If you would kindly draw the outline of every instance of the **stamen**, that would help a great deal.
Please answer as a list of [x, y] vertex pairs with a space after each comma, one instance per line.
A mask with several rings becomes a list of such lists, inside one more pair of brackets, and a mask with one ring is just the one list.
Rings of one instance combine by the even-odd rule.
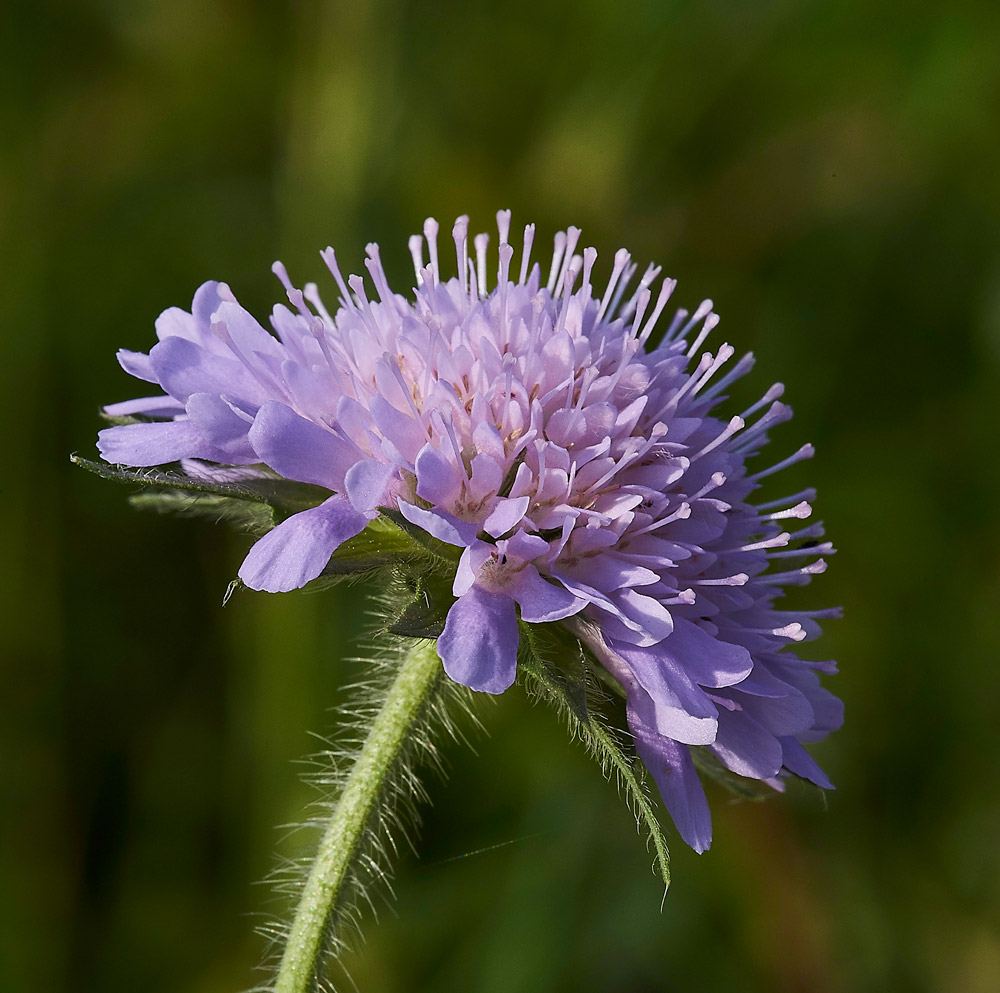
[[615, 254], [612, 272], [605, 290], [596, 318], [596, 323], [600, 323], [608, 309], [616, 286], [623, 272], [629, 263], [630, 256], [626, 249], [619, 249]]
[[348, 279], [348, 283], [355, 296], [365, 322], [376, 336], [380, 339], [379, 328], [366, 293], [362, 277], [358, 275], [350, 275]]
[[757, 410], [761, 409], [768, 404], [779, 399], [784, 394], [785, 390], [784, 384], [780, 383], [774, 383], [758, 401], [746, 409], [742, 414], [745, 420], [750, 418]]
[[660, 603], [666, 606], [673, 605], [691, 605], [695, 603], [697, 599], [697, 595], [693, 589], [689, 588], [681, 591], [674, 597], [660, 600]]
[[303, 289], [303, 295], [313, 306], [329, 327], [333, 328], [333, 320], [326, 308], [321, 298], [317, 284], [313, 282], [308, 282]]
[[583, 257], [583, 278], [581, 286], [581, 291], [584, 295], [584, 303], [591, 298], [591, 276], [598, 252], [592, 247], [584, 248]]
[[609, 307], [608, 315], [610, 320], [614, 316], [624, 319], [625, 315], [619, 312], [620, 302], [626, 291], [628, 286], [638, 267], [636, 263], [630, 263], [627, 267], [622, 277], [617, 286]]
[[813, 555], [826, 555], [835, 554], [836, 550], [830, 541], [824, 543], [770, 553], [769, 558], [786, 558], [803, 557]]
[[628, 532], [629, 538], [633, 538], [645, 534], [650, 533], [677, 520], [684, 520], [690, 518], [691, 512], [691, 505], [687, 502], [683, 502], [673, 513], [666, 517], [660, 519], [640, 529], [632, 530]]
[[485, 299], [487, 295], [487, 271], [486, 267], [487, 259], [487, 249], [489, 241], [489, 235], [486, 233], [481, 233], [475, 236], [474, 242], [477, 258], [476, 265], [478, 289], [479, 295], [481, 299]]
[[546, 288], [551, 297], [556, 285], [557, 276], [560, 271], [560, 265], [565, 252], [567, 241], [567, 233], [559, 230], [554, 237], [554, 243], [552, 260]]
[[658, 274], [662, 271], [662, 267], [651, 263], [647, 267], [636, 288], [629, 300], [621, 310], [618, 316], [627, 319], [627, 317], [634, 313], [639, 297], [643, 290], [651, 286]]
[[661, 286], [657, 301], [648, 321], [639, 335], [639, 343], [644, 345], [649, 338], [664, 308], [677, 284], [675, 279], [665, 278]]
[[799, 569], [785, 572], [763, 574], [757, 578], [757, 582], [767, 585], [805, 585], [811, 580], [812, 576], [821, 574], [827, 570], [827, 563], [822, 558]]
[[726, 482], [726, 477], [722, 472], [717, 472], [712, 474], [708, 483], [688, 498], [691, 503], [702, 498], [708, 493], [721, 486]]
[[286, 295], [290, 303], [299, 311], [301, 315], [308, 319], [312, 318], [312, 314], [305, 306], [303, 293], [293, 285], [287, 272], [286, 268], [282, 262], [276, 261], [272, 266], [272, 271], [279, 279], [282, 283], [286, 291]]
[[[563, 279], [562, 287], [563, 291], [562, 299], [562, 303], [555, 330], [558, 333], [563, 331], [565, 326], [565, 322], [572, 297], [572, 288], [580, 271], [579, 262], [575, 261], [569, 268]], [[572, 387], [569, 392], [572, 396]]]
[[380, 257], [378, 244], [371, 243], [366, 246], [366, 253], [368, 257], [365, 264], [371, 276], [381, 302], [388, 307], [394, 303], [394, 298], [386, 278]]
[[812, 512], [812, 507], [808, 502], [802, 501], [794, 506], [785, 510], [777, 511], [765, 515], [761, 515], [761, 520], [767, 521], [768, 520], [772, 521], [791, 518], [805, 519], [811, 516]]
[[699, 459], [722, 444], [743, 428], [745, 423], [742, 418], [738, 416], [734, 416], [723, 431], [711, 442], [693, 455], [687, 457], [693, 462]]
[[420, 235], [412, 235], [408, 241], [408, 245], [413, 263], [418, 288], [423, 285], [423, 278], [421, 270], [424, 268], [423, 255], [423, 240]]
[[702, 394], [702, 400], [715, 399], [731, 384], [749, 372], [755, 363], [755, 358], [752, 352], [748, 352], [740, 358], [735, 366], [720, 380]]
[[342, 275], [336, 257], [335, 250], [329, 246], [320, 253], [321, 257], [333, 276], [341, 293], [341, 302], [344, 307], [350, 311], [357, 312], [357, 308], [354, 302]]
[[692, 581], [693, 585], [708, 586], [742, 586], [748, 583], [750, 577], [744, 573], [739, 573], [728, 577], [713, 579], [698, 579]]
[[630, 340], [635, 340], [638, 338], [639, 328], [643, 317], [648, 306], [651, 294], [648, 288], [644, 287], [638, 294], [638, 302], [634, 312], [634, 317], [632, 326], [629, 333]]
[[790, 505], [798, 501], [803, 499], [811, 501], [816, 499], [817, 493], [814, 488], [807, 488], [795, 494], [779, 499], [757, 504], [755, 508], [759, 511], [768, 511]]
[[562, 264], [556, 282], [556, 296], [566, 292], [565, 281], [566, 274], [574, 259], [574, 253], [582, 231], [578, 228], [574, 226], [570, 226], [567, 232], [565, 249]]
[[782, 547], [787, 545], [791, 536], [788, 532], [783, 532], [778, 535], [729, 550], [735, 552], [747, 552], [766, 549]]
[[806, 444], [792, 455], [778, 463], [766, 469], [746, 477], [748, 481], [756, 482], [796, 463], [813, 457], [815, 450], [811, 444]]
[[756, 628], [746, 628], [748, 632], [766, 635], [771, 635], [786, 638], [796, 642], [800, 642], [806, 638], [807, 633], [803, 626], [797, 622], [793, 622], [781, 627], [772, 629]]
[[468, 229], [469, 219], [467, 215], [463, 215], [455, 220], [452, 232], [456, 250], [456, 257], [458, 274], [464, 296], [468, 296], [469, 291], [468, 274]]
[[526, 281], [530, 262], [531, 250], [536, 226], [532, 223], [527, 225], [524, 230], [524, 235], [521, 266], [519, 277], [519, 283], [523, 285]]
[[509, 267], [515, 250], [505, 239], [499, 247], [499, 262], [498, 277], [499, 299], [499, 342], [501, 346], [509, 343], [509, 330], [507, 323], [506, 307], [509, 278]]
[[[693, 343], [687, 354], [690, 358], [696, 353], [712, 330], [720, 323], [720, 317], [714, 313], [708, 313], [704, 321], [701, 331]], [[710, 310], [713, 301], [707, 300], [701, 305], [690, 323], [693, 325], [699, 317], [700, 312], [707, 304]]]
[[423, 228], [424, 236], [427, 242], [429, 254], [430, 266], [433, 272], [436, 282], [440, 282], [440, 275], [438, 253], [437, 239], [439, 228], [438, 222], [433, 218], [427, 218], [424, 223]]
[[499, 245], [509, 244], [509, 239], [511, 216], [511, 212], [508, 208], [497, 211], [496, 217], [499, 239]]
[[[700, 322], [709, 317], [712, 311], [713, 303], [711, 299], [705, 299], [701, 303], [677, 335], [678, 339], [682, 339]], [[688, 353], [689, 357], [696, 353], [698, 347], [693, 347]]]

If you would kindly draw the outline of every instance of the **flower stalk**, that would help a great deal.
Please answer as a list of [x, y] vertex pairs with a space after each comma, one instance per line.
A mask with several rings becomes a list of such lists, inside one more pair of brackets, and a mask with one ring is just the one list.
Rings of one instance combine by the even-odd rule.
[[444, 673], [432, 641], [415, 640], [402, 656], [401, 663], [348, 777], [322, 838], [296, 910], [279, 967], [273, 993], [309, 993], [316, 988], [325, 950], [331, 939], [331, 923], [344, 895], [345, 885], [383, 804], [388, 801], [394, 779], [417, 727], [427, 713]]

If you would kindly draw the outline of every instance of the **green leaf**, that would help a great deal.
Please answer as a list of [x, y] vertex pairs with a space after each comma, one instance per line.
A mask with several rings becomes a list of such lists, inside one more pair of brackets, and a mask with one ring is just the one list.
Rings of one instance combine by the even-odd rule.
[[244, 477], [229, 482], [207, 480], [154, 468], [132, 468], [110, 465], [86, 459], [75, 454], [70, 457], [71, 462], [103, 478], [118, 482], [162, 490], [181, 491], [189, 493], [210, 494], [234, 499], [267, 504], [282, 512], [286, 516], [318, 505], [330, 496], [330, 491], [322, 487], [277, 477], [260, 467], [248, 467], [259, 470], [261, 475]]
[[734, 796], [744, 800], [762, 801], [775, 795], [774, 790], [763, 782], [738, 775], [725, 768], [708, 749], [700, 747], [692, 747], [690, 751], [698, 773], [716, 782]]
[[407, 637], [437, 638], [443, 630], [448, 611], [455, 600], [452, 591], [452, 577], [448, 572], [432, 568], [425, 568], [418, 572], [410, 568], [401, 568], [394, 571], [391, 584], [382, 597], [383, 608], [387, 617], [386, 630], [390, 633]]
[[592, 675], [599, 665], [591, 666], [582, 645], [567, 632], [556, 625], [529, 625], [520, 623], [521, 649], [519, 653], [519, 671], [529, 680], [529, 688], [560, 712], [575, 736], [579, 737], [598, 761], [606, 778], [614, 777], [636, 819], [638, 826], [644, 826], [655, 852], [657, 868], [666, 888], [670, 882], [669, 853], [663, 831], [642, 779], [635, 771], [638, 760], [626, 754], [617, 732], [609, 726], [595, 705], [606, 701], [606, 697], [598, 687]]
[[189, 516], [205, 516], [217, 521], [224, 521], [255, 535], [262, 535], [276, 525], [274, 509], [268, 503], [210, 493], [192, 493], [181, 490], [172, 490], [156, 488], [129, 495], [129, 504], [138, 509]]
[[341, 544], [324, 570], [323, 576], [354, 575], [371, 571], [390, 564], [428, 558], [427, 552], [391, 520], [382, 515], [369, 523], [361, 533]]

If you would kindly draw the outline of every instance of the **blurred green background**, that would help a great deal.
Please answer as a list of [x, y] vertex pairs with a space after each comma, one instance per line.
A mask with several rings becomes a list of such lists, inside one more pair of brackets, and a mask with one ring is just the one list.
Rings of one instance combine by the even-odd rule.
[[317, 251], [331, 242], [356, 272], [367, 240], [379, 240], [391, 277], [408, 286], [406, 239], [429, 213], [446, 222], [466, 211], [485, 230], [500, 206], [539, 224], [541, 239], [574, 222], [607, 261], [621, 244], [680, 279], [679, 301], [716, 300], [723, 338], [759, 354], [754, 390], [785, 380], [798, 417], [775, 436], [780, 453], [814, 440], [819, 458], [783, 475], [782, 492], [814, 483], [839, 554], [806, 599], [848, 609], [816, 649], [844, 666], [831, 685], [848, 703], [845, 729], [814, 750], [840, 787], [827, 802], [806, 791], [765, 805], [735, 804], [714, 790], [715, 847], [697, 858], [674, 839], [674, 884], [665, 904], [625, 807], [552, 715], [513, 692], [480, 712], [490, 734], [474, 739], [478, 754], [451, 747], [448, 782], [432, 780], [418, 852], [400, 860], [396, 894], [348, 964], [362, 993], [652, 993], [656, 991], [993, 991], [1000, 988], [1000, 816], [997, 653], [1000, 346], [1000, 19], [995, 2], [635, 2], [518, 3], [308, 2], [16, 0], [0, 33], [0, 242], [3, 252], [3, 568], [4, 714], [0, 723], [0, 990], [233, 992], [252, 985], [262, 946], [251, 929], [275, 904], [262, 880], [278, 850], [293, 855], [305, 841], [283, 830], [311, 797], [292, 764], [330, 730], [364, 608], [364, 591], [220, 599], [249, 542], [206, 523], [136, 514], [121, 490], [69, 467], [68, 453], [92, 454], [98, 405], [142, 392], [114, 363], [116, 347], [149, 348], [156, 315], [208, 278], [225, 279], [261, 318], [281, 294], [267, 267], [281, 256], [297, 280], [326, 279]]

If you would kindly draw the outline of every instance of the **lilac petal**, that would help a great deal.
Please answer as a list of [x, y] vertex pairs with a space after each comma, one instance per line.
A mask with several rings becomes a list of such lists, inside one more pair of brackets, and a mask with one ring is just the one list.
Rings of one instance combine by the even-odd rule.
[[633, 588], [654, 583], [660, 579], [658, 573], [614, 554], [604, 554], [589, 557], [580, 564], [580, 569], [585, 573], [588, 582], [596, 588], [608, 592], [625, 587]]
[[349, 468], [362, 457], [358, 450], [330, 432], [301, 417], [284, 404], [270, 400], [259, 409], [249, 433], [249, 440], [261, 460], [286, 478], [312, 483], [336, 490], [342, 489], [345, 476]]
[[377, 394], [370, 399], [368, 406], [372, 420], [381, 433], [394, 444], [408, 462], [412, 465], [421, 447], [427, 442], [427, 432], [421, 423], [409, 414], [399, 411], [381, 396]]
[[185, 407], [191, 422], [214, 448], [224, 454], [224, 461], [235, 464], [250, 464], [259, 460], [246, 435], [253, 421], [246, 415], [241, 415], [216, 394], [199, 393], [191, 395]]
[[360, 512], [368, 512], [385, 503], [385, 491], [396, 472], [395, 466], [371, 460], [358, 461], [345, 475], [345, 491], [353, 507]]
[[256, 321], [242, 306], [235, 302], [223, 302], [217, 308], [213, 316], [215, 321], [225, 324], [230, 338], [243, 355], [249, 359], [255, 352], [281, 359], [286, 357], [285, 351], [281, 344]]
[[135, 378], [152, 383], [159, 383], [158, 379], [147, 354], [123, 349], [119, 349], [116, 356], [122, 369]]
[[505, 539], [502, 546], [507, 556], [516, 558], [524, 561], [528, 561], [546, 553], [549, 549], [549, 543], [538, 535], [531, 535], [521, 529], [509, 538]]
[[158, 381], [169, 394], [185, 402], [192, 393], [204, 392], [237, 396], [261, 405], [269, 398], [266, 390], [238, 360], [211, 352], [186, 338], [168, 337], [154, 346], [150, 353], [150, 361]]
[[833, 784], [813, 758], [794, 737], [783, 737], [779, 739], [783, 752], [783, 765], [789, 770], [796, 775], [809, 780], [824, 789], [835, 789]]
[[[198, 343], [204, 335], [199, 330], [198, 323], [191, 314], [178, 307], [169, 307], [160, 314], [155, 323], [156, 335], [160, 341], [173, 337], [183, 338]], [[208, 332], [207, 323], [203, 331]]]
[[520, 582], [512, 594], [520, 607], [522, 620], [529, 623], [544, 623], [559, 620], [575, 614], [586, 606], [586, 601], [577, 597], [561, 586], [557, 586], [543, 579], [535, 567], [528, 564], [520, 574]]
[[446, 543], [461, 547], [470, 545], [476, 540], [477, 524], [463, 521], [444, 511], [439, 510], [433, 511], [418, 507], [403, 500], [398, 500], [398, 509], [409, 522], [421, 528], [434, 537]]
[[622, 613], [641, 626], [646, 635], [658, 643], [673, 632], [673, 619], [669, 610], [653, 598], [629, 589], [617, 594], [615, 599], [622, 609]]
[[630, 713], [629, 724], [634, 736], [637, 752], [656, 782], [667, 809], [683, 840], [699, 855], [709, 849], [711, 842], [711, 818], [705, 794], [687, 747], [668, 738], [659, 735], [634, 722]]
[[815, 723], [815, 715], [813, 709], [805, 695], [792, 687], [788, 687], [785, 695], [780, 697], [763, 697], [743, 694], [741, 683], [733, 694], [739, 701], [744, 711], [775, 736], [786, 736], [798, 734], [813, 727]]
[[451, 505], [460, 497], [464, 472], [460, 472], [454, 462], [430, 444], [425, 444], [415, 459], [415, 468], [417, 479], [417, 495], [437, 507], [443, 507]]
[[189, 457], [215, 459], [217, 453], [189, 420], [134, 424], [113, 427], [99, 431], [98, 448], [103, 459], [110, 463], [141, 467], [160, 465]]
[[690, 621], [677, 618], [672, 635], [663, 643], [664, 651], [672, 656], [678, 666], [688, 673], [694, 681], [703, 686], [716, 688], [736, 684], [751, 672], [753, 665], [752, 657], [745, 648], [717, 639]]
[[514, 603], [509, 597], [488, 592], [474, 586], [459, 598], [449, 611], [444, 630], [436, 643], [447, 674], [454, 680], [475, 690], [495, 694], [501, 693], [513, 683], [516, 675], [516, 657], [519, 638]]
[[360, 513], [353, 508], [345, 497], [338, 495], [328, 499], [318, 506], [293, 515], [259, 539], [250, 550], [239, 571], [239, 577], [249, 588], [271, 592], [286, 592], [300, 587], [318, 577], [339, 545], [360, 532], [375, 515]]
[[483, 527], [487, 533], [496, 538], [514, 528], [524, 516], [529, 504], [529, 497], [525, 496], [518, 498], [500, 498], [497, 502], [495, 508], [485, 520]]
[[183, 405], [170, 396], [162, 395], [161, 396], [145, 397], [108, 405], [103, 408], [104, 413], [110, 417], [124, 417], [138, 414], [156, 417], [171, 417], [184, 411]]
[[690, 679], [683, 670], [678, 670], [661, 650], [662, 646], [644, 649], [616, 642], [609, 647], [624, 660], [633, 676], [648, 696], [652, 707], [652, 718], [644, 718], [644, 722], [658, 732], [685, 744], [705, 745], [715, 741], [718, 725], [718, 709], [706, 693]]
[[453, 584], [453, 594], [457, 597], [463, 596], [474, 584], [484, 563], [494, 555], [495, 550], [493, 546], [476, 539], [472, 544], [464, 549], [458, 563]]
[[750, 778], [764, 780], [776, 775], [782, 764], [782, 747], [777, 738], [745, 713], [739, 711], [731, 712], [722, 707], [719, 712], [719, 724], [717, 738], [710, 748], [727, 768], [738, 775]]
[[205, 332], [210, 333], [209, 329], [212, 318], [222, 304], [227, 301], [235, 302], [235, 298], [228, 285], [222, 282], [212, 280], [204, 283], [197, 289], [193, 297], [191, 313], [197, 323]]
[[504, 470], [498, 462], [488, 454], [479, 453], [471, 459], [471, 478], [468, 490], [471, 498], [477, 501], [496, 494], [502, 486]]

